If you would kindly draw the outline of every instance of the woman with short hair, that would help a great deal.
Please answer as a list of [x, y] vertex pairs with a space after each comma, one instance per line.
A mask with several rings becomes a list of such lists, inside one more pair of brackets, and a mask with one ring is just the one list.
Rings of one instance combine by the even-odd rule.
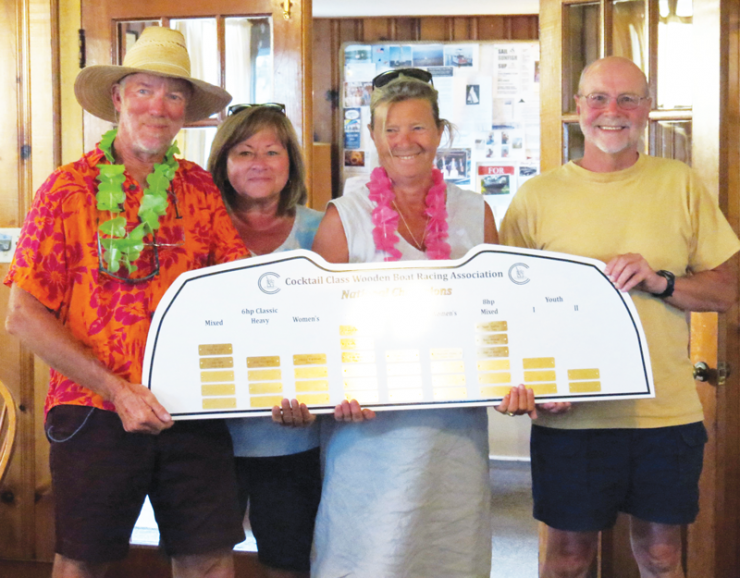
[[[301, 248], [310, 249], [322, 214], [303, 206], [306, 200], [305, 168], [296, 133], [281, 104], [236, 105], [229, 108], [229, 117], [220, 125], [213, 142], [208, 167], [223, 197], [230, 216], [240, 236], [253, 256]], [[230, 419], [227, 423], [233, 439], [242, 514], [249, 508], [249, 519], [257, 543], [259, 560], [267, 567], [269, 578], [307, 578], [315, 516], [321, 492], [318, 424], [302, 429], [281, 428], [268, 418], [251, 417]]]

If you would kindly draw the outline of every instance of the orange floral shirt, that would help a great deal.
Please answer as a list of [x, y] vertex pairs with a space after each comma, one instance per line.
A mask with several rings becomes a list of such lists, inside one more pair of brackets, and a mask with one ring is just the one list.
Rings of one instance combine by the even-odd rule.
[[[169, 204], [156, 235], [156, 242], [163, 245], [158, 248], [160, 272], [150, 280], [134, 284], [116, 280], [99, 271], [97, 232], [98, 223], [110, 219], [110, 213], [96, 211], [97, 164], [105, 162], [103, 153], [97, 148], [75, 162], [57, 169], [39, 189], [24, 224], [11, 267], [4, 281], [6, 285], [15, 283], [55, 313], [58, 319], [114, 373], [133, 383], [141, 383], [145, 345], [152, 316], [165, 291], [182, 272], [245, 257], [248, 252], [233, 226], [219, 192], [208, 173], [193, 163], [179, 159], [179, 167], [170, 187]], [[113, 411], [114, 405], [53, 369], [44, 411], [61, 404], [90, 406]], [[126, 173], [124, 188], [127, 197], [121, 215], [126, 217], [129, 231], [139, 224], [138, 211], [143, 189]]]

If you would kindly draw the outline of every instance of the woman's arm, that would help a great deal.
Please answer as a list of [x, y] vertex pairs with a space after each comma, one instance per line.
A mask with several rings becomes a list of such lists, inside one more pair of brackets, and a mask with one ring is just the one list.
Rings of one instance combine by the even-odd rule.
[[319, 226], [313, 243], [312, 250], [317, 253], [330, 263], [347, 263], [349, 259], [348, 243], [338, 211], [333, 205], [329, 205], [325, 214]]
[[499, 242], [495, 221], [490, 205], [484, 201], [484, 242], [488, 244], [498, 244]]

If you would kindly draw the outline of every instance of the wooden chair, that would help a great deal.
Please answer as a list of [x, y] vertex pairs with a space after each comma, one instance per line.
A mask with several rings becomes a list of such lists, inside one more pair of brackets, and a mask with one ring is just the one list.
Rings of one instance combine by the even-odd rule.
[[8, 468], [9, 463], [12, 456], [17, 429], [17, 409], [13, 398], [10, 392], [4, 384], [0, 380], [0, 483], [1, 483]]

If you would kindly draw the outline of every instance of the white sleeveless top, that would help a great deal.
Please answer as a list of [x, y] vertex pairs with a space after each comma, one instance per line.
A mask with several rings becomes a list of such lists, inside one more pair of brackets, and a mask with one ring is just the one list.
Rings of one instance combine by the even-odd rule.
[[[321, 420], [322, 454], [324, 473], [322, 496], [316, 521], [311, 574], [312, 578], [400, 578], [423, 577], [468, 578], [489, 576], [491, 561], [490, 493], [488, 479], [488, 441], [486, 408], [481, 407], [378, 412], [376, 419], [361, 423], [336, 423], [330, 419]], [[384, 260], [384, 253], [375, 250], [371, 213], [375, 205], [368, 198], [367, 179], [352, 179], [347, 182], [344, 196], [332, 202], [338, 210], [348, 242], [350, 262], [377, 262]], [[484, 240], [484, 200], [482, 196], [447, 184], [448, 224], [452, 258], [458, 258]], [[400, 237], [396, 246], [402, 253], [401, 260], [426, 260], [427, 256]]]
[[[385, 253], [376, 249], [373, 238], [372, 212], [376, 205], [369, 198], [369, 191], [365, 184], [370, 180], [366, 177], [354, 177], [347, 180], [343, 196], [330, 202], [337, 208], [348, 241], [349, 261], [353, 263], [382, 262], [385, 258]], [[484, 200], [482, 195], [461, 189], [453, 184], [447, 184], [448, 239], [451, 249], [450, 259], [460, 258], [471, 248], [484, 242]], [[427, 256], [400, 236], [396, 247], [402, 254], [401, 260], [427, 260]]]

